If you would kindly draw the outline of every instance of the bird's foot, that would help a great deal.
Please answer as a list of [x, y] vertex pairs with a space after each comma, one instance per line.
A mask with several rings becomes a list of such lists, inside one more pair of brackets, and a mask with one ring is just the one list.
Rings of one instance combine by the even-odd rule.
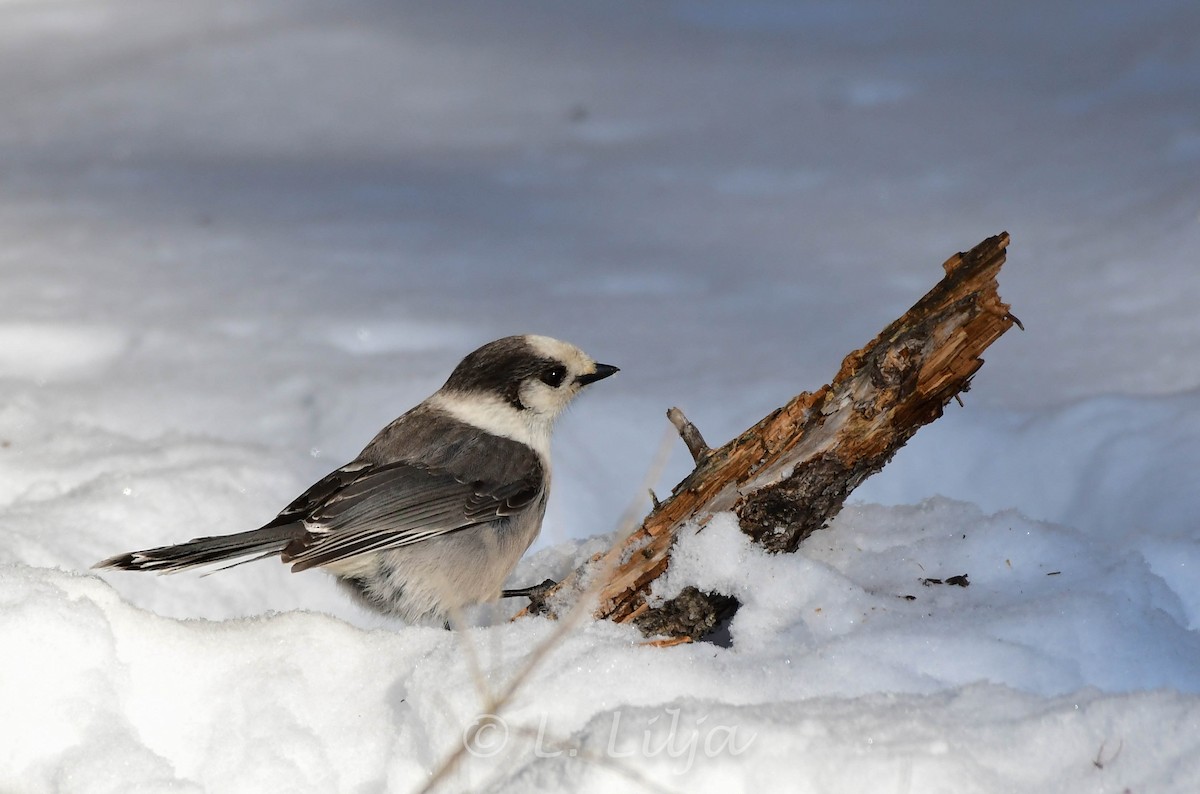
[[524, 588], [508, 590], [501, 591], [501, 598], [520, 597], [525, 597], [529, 599], [528, 613], [536, 615], [547, 613], [547, 606], [545, 601], [547, 594], [558, 584], [553, 579], [547, 579], [539, 584]]
[[502, 598], [518, 597], [527, 597], [532, 600], [542, 597], [552, 588], [558, 583], [551, 579], [547, 579], [539, 584], [519, 589], [506, 590], [502, 590], [501, 595]]

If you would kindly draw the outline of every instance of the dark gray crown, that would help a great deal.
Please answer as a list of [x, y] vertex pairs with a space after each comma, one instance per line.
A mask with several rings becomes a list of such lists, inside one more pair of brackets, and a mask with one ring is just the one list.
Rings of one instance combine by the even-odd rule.
[[468, 354], [453, 371], [443, 388], [454, 391], [485, 393], [499, 395], [507, 402], [518, 408], [523, 408], [519, 398], [520, 385], [525, 381], [560, 363], [535, 351], [524, 336], [518, 335], [501, 338], [489, 343]]

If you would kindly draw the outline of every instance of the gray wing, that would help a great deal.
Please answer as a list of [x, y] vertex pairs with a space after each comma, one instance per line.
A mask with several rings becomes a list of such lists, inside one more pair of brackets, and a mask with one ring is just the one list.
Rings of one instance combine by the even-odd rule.
[[[512, 515], [528, 507], [540, 496], [542, 485], [541, 466], [521, 478], [504, 482], [466, 481], [444, 470], [411, 463], [396, 463], [380, 466], [359, 463], [337, 470], [305, 493], [318, 497], [306, 501], [303, 520], [307, 532], [283, 549], [282, 560], [293, 563], [293, 571], [300, 571], [364, 553], [402, 547]], [[299, 518], [301, 497], [282, 513], [292, 520]]]

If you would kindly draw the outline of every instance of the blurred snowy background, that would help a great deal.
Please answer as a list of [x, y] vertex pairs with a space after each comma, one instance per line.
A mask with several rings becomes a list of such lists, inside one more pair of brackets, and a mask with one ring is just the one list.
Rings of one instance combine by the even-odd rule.
[[[679, 404], [716, 445], [799, 391], [826, 383], [840, 362], [935, 283], [943, 259], [1005, 229], [1014, 237], [1000, 289], [1028, 330], [998, 341], [969, 393], [858, 492], [854, 506], [792, 559], [766, 559], [718, 528], [704, 538], [732, 568], [695, 567], [694, 578], [740, 591], [733, 648], [639, 649], [627, 630], [591, 625], [573, 637], [503, 717], [514, 730], [500, 752], [460, 771], [450, 789], [525, 791], [1197, 791], [1200, 782], [1200, 20], [1196, 2], [715, 2], [420, 2], [272, 0], [0, 0], [0, 645], [0, 791], [407, 791], [419, 787], [481, 709], [456, 635], [389, 624], [358, 611], [321, 575], [294, 576], [266, 562], [206, 578], [89, 574], [88, 566], [111, 553], [260, 525], [305, 486], [350, 458], [385, 423], [436, 388], [463, 354], [498, 335], [535, 331], [567, 339], [623, 370], [575, 407], [556, 437], [556, 486], [537, 556], [518, 578], [562, 572], [582, 538], [610, 531], [637, 490], [665, 428], [664, 409]], [[696, 737], [718, 724], [755, 737], [744, 754], [698, 752], [694, 763], [644, 750], [641, 736], [663, 730], [674, 708]], [[553, 627], [537, 620], [511, 626], [468, 631], [496, 683]], [[541, 726], [577, 755], [540, 753], [516, 727]], [[919, 577], [970, 573], [971, 588], [921, 589]], [[688, 469], [681, 446], [658, 488], [668, 490]]]

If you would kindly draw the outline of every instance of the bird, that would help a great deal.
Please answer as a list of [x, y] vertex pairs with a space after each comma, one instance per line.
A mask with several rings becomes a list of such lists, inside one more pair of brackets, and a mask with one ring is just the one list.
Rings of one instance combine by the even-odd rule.
[[168, 573], [229, 562], [224, 568], [276, 556], [294, 572], [320, 567], [333, 575], [364, 607], [412, 623], [449, 620], [460, 609], [501, 596], [535, 596], [554, 582], [502, 592], [501, 587], [540, 531], [551, 484], [550, 440], [555, 421], [584, 388], [619, 371], [616, 366], [599, 363], [572, 344], [542, 335], [507, 336], [484, 345], [462, 359], [439, 390], [383, 428], [350, 462], [317, 481], [261, 528], [234, 534], [196, 538], [183, 543], [120, 554], [98, 562], [93, 568]]

